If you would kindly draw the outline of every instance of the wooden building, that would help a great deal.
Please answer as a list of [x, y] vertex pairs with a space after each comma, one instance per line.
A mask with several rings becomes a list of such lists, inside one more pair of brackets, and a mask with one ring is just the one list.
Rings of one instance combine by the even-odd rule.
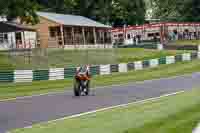
[[39, 41], [38, 46], [38, 47], [45, 48], [76, 48], [112, 48], [111, 35], [111, 27], [97, 22], [92, 20], [85, 17], [72, 15], [68, 15], [52, 13], [42, 12], [38, 12], [39, 20], [40, 20], [39, 24], [33, 26], [37, 31]]

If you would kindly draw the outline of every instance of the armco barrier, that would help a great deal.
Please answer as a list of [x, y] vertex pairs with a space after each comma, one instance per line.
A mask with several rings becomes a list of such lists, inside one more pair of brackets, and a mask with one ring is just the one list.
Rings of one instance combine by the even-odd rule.
[[171, 44], [169, 45], [164, 45], [164, 49], [167, 50], [193, 50], [197, 51], [198, 50], [198, 46], [194, 45], [181, 45], [175, 44]]
[[[188, 61], [190, 61], [196, 59], [200, 59], [200, 52], [196, 53], [186, 53], [174, 56], [170, 56], [162, 57], [158, 59], [153, 59], [142, 61], [138, 61], [130, 63], [125, 63], [110, 65], [111, 64], [106, 65], [90, 66], [90, 70], [92, 75], [108, 75], [112, 73], [121, 72], [126, 72], [136, 70], [141, 70], [147, 68], [156, 67], [160, 65], [167, 64], [173, 64], [177, 62]], [[0, 83], [13, 82], [17, 83], [20, 82], [28, 82], [46, 80], [57, 80], [70, 79], [74, 77], [77, 68], [52, 68], [48, 70], [22, 70], [4, 71], [0, 71]]]
[[144, 44], [132, 45], [118, 45], [117, 48], [139, 48], [152, 49], [159, 49], [159, 45], [158, 44], [150, 43], [146, 43], [148, 44]]

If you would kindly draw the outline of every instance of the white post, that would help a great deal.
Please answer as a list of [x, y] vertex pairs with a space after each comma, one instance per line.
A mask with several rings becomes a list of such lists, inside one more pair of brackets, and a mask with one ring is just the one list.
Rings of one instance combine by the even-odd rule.
[[161, 44], [157, 44], [157, 50], [163, 50], [163, 45]]
[[138, 45], [138, 40], [137, 33], [135, 37], [136, 41], [136, 45]]
[[198, 45], [198, 51], [200, 51], [200, 45]]
[[96, 30], [94, 26], [93, 30], [94, 42], [95, 46], [97, 42], [96, 37]]
[[105, 31], [101, 32], [103, 33], [103, 43], [105, 49]]
[[[74, 27], [72, 27], [72, 45], [75, 45], [74, 42]], [[73, 47], [74, 47], [75, 46], [73, 46]]]
[[82, 31], [83, 41], [84, 45], [86, 45], [85, 32], [84, 26], [83, 28], [82, 26]]
[[25, 44], [24, 32], [25, 31], [21, 32], [21, 39], [23, 47], [24, 49], [25, 47], [26, 49]]
[[60, 27], [61, 35], [62, 47], [64, 48], [65, 43], [64, 42], [64, 29], [62, 24]]

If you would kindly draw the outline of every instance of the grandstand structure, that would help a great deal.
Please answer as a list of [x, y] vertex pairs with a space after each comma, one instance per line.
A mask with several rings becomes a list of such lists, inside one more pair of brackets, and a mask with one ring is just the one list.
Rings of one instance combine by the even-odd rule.
[[160, 22], [162, 23], [157, 23], [147, 24], [136, 26], [129, 26], [122, 28], [113, 28], [112, 31], [112, 36], [114, 43], [121, 42], [122, 42], [125, 44], [134, 44], [135, 41], [150, 41], [156, 39], [160, 41], [158, 42], [165, 43], [170, 40], [176, 40], [187, 39], [185, 40], [199, 39], [200, 37], [200, 22], [198, 23], [187, 23], [181, 22], [183, 23], [177, 22]]

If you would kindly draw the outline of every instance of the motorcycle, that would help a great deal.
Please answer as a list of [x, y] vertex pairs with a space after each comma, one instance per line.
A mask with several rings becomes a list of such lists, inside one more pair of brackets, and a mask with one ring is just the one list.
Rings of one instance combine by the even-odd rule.
[[74, 78], [74, 95], [77, 96], [82, 96], [80, 95], [85, 94], [86, 96], [89, 95], [90, 89], [90, 83], [91, 77], [89, 72], [89, 68], [87, 67], [80, 67], [79, 69], [78, 67], [76, 74]]

